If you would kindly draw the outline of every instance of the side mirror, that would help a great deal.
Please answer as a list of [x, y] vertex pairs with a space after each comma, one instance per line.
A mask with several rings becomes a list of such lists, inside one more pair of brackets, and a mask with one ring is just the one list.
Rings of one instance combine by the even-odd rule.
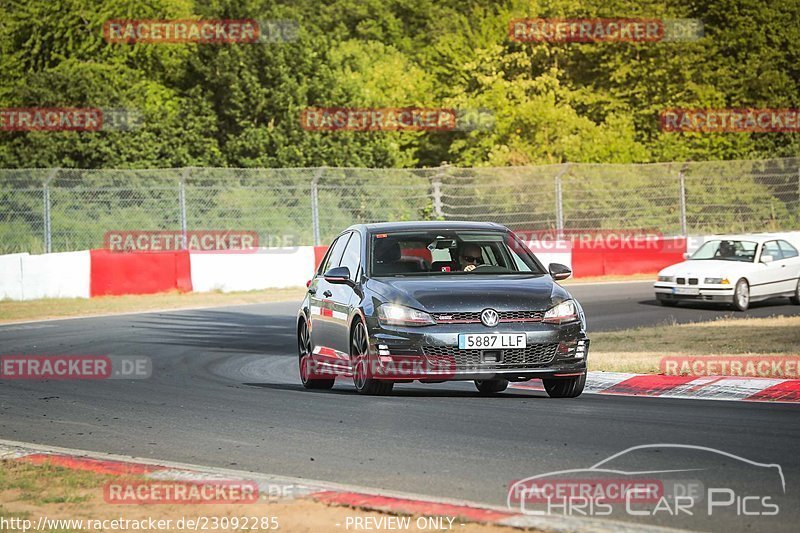
[[774, 259], [775, 258], [771, 255], [766, 254], [762, 254], [761, 258], [761, 262], [766, 264], [771, 263]]
[[688, 253], [689, 252], [685, 252], [682, 254], [684, 259], [687, 260], [691, 257], [692, 254]]
[[550, 274], [554, 280], [558, 281], [566, 279], [570, 277], [572, 273], [571, 269], [563, 264], [555, 263], [550, 263], [548, 269]]
[[324, 279], [328, 282], [334, 284], [351, 284], [349, 268], [345, 266], [339, 266], [331, 269], [324, 274]]

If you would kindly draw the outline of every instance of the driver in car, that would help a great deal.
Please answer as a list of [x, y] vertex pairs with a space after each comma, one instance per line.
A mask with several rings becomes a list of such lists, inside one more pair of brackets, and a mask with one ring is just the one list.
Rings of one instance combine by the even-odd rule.
[[734, 257], [736, 252], [734, 244], [729, 241], [722, 241], [719, 246], [717, 256], [724, 258]]
[[468, 272], [474, 270], [475, 268], [483, 263], [482, 255], [480, 246], [473, 244], [466, 244], [460, 249], [458, 261], [459, 267], [462, 271]]

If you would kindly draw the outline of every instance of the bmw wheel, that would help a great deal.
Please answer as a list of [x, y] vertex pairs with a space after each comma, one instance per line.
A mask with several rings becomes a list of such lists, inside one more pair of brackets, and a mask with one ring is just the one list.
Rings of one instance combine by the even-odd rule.
[[745, 311], [749, 308], [750, 298], [749, 285], [745, 279], [740, 279], [736, 285], [733, 300], [733, 306], [740, 311]]
[[307, 389], [331, 389], [335, 382], [335, 378], [323, 379], [314, 378], [311, 340], [306, 320], [302, 320], [298, 329], [299, 370], [302, 384]]
[[542, 379], [543, 384], [546, 391], [551, 398], [573, 398], [579, 396], [583, 391], [586, 379], [585, 373], [573, 378], [563, 379], [554, 378], [552, 379]]
[[369, 351], [369, 342], [366, 327], [363, 322], [359, 320], [355, 323], [351, 337], [351, 362], [354, 385], [358, 393], [369, 395], [385, 395], [391, 393], [393, 386], [392, 381], [378, 380], [371, 378], [372, 373], [371, 371]]
[[798, 278], [798, 283], [797, 283], [794, 296], [790, 297], [791, 304], [792, 303], [796, 305], [800, 305], [800, 278]]

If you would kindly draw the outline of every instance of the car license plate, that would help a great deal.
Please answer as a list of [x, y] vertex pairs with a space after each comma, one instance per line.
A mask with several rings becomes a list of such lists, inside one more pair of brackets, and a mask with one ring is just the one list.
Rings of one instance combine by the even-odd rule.
[[673, 289], [673, 294], [680, 295], [698, 295], [699, 293], [699, 289], [695, 288], [688, 288], [676, 287], [674, 288]]
[[460, 334], [458, 337], [459, 349], [478, 349], [491, 350], [517, 348], [526, 348], [526, 334], [522, 333], [499, 334], [495, 333], [488, 333], [486, 334]]

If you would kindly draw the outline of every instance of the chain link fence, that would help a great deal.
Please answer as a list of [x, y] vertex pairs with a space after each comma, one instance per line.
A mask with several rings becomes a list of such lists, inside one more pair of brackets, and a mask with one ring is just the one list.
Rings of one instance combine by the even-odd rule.
[[276, 236], [281, 245], [325, 244], [351, 223], [408, 220], [465, 220], [496, 221], [515, 230], [649, 230], [668, 235], [789, 230], [800, 228], [800, 158], [766, 160], [674, 163], [637, 165], [571, 164], [528, 167], [483, 168], [373, 169], [333, 168], [260, 169], [200, 168], [127, 170], [117, 169], [0, 169], [0, 253], [41, 253], [101, 248], [105, 232], [132, 230], [246, 230], [258, 232], [263, 246]]

